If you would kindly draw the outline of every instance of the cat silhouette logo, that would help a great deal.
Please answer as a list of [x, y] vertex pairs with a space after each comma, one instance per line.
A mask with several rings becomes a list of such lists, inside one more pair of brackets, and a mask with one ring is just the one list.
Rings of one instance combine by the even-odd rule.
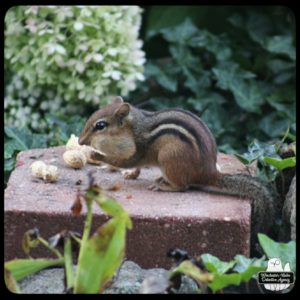
[[259, 272], [258, 282], [264, 285], [265, 289], [272, 291], [280, 291], [288, 288], [294, 281], [294, 274], [291, 270], [289, 262], [288, 264], [287, 262], [283, 268], [281, 260], [280, 258], [272, 258], [270, 259], [269, 259], [267, 268], [265, 272]]

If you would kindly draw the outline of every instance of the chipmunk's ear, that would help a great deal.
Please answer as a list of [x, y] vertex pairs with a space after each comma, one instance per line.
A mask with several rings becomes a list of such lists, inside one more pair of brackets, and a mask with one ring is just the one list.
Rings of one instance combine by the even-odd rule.
[[120, 96], [118, 96], [114, 98], [113, 99], [111, 102], [111, 104], [116, 103], [124, 103], [124, 101], [122, 97]]
[[127, 103], [122, 103], [116, 110], [114, 113], [114, 115], [117, 121], [118, 125], [122, 126], [124, 122], [124, 120], [128, 115], [130, 111], [130, 105]]

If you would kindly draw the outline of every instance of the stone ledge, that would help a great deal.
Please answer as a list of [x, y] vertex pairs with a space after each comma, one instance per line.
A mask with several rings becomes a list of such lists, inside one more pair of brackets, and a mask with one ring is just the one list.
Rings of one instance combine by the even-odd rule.
[[[73, 203], [78, 187], [84, 189], [87, 185], [87, 174], [90, 169], [98, 168], [95, 173], [96, 183], [105, 188], [111, 186], [117, 182], [121, 183], [121, 190], [107, 193], [117, 200], [129, 212], [134, 224], [134, 229], [128, 232], [126, 254], [127, 258], [136, 262], [144, 268], [159, 267], [169, 268], [172, 262], [166, 256], [168, 249], [177, 247], [186, 249], [191, 255], [199, 255], [206, 252], [213, 254], [224, 260], [229, 260], [237, 254], [249, 255], [250, 225], [251, 210], [249, 201], [227, 196], [211, 194], [198, 191], [191, 191], [180, 193], [155, 192], [147, 190], [152, 181], [161, 174], [157, 168], [144, 168], [137, 180], [125, 180], [119, 172], [111, 173], [96, 166], [88, 165], [80, 170], [71, 169], [64, 164], [62, 157], [65, 146], [46, 149], [36, 149], [20, 152], [17, 158], [16, 168], [12, 173], [5, 191], [5, 260], [24, 257], [21, 246], [22, 235], [25, 231], [34, 227], [38, 227], [42, 235], [46, 238], [64, 229], [82, 232], [84, 216], [74, 217], [71, 213], [70, 208]], [[61, 175], [57, 183], [45, 183], [32, 177], [30, 167], [31, 163], [37, 159], [53, 164], [59, 167]], [[233, 156], [218, 154], [218, 161], [222, 172], [231, 173], [246, 172], [244, 166]], [[94, 209], [94, 229], [108, 219], [95, 204]], [[50, 253], [40, 247], [33, 251], [33, 257], [44, 256], [51, 257]], [[80, 186], [74, 184], [79, 180], [83, 181]]]

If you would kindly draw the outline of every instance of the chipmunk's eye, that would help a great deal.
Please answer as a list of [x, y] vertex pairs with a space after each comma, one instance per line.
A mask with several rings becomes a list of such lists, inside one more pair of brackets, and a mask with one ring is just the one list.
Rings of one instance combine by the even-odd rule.
[[95, 129], [98, 130], [102, 130], [109, 125], [108, 124], [106, 121], [98, 121], [95, 126]]

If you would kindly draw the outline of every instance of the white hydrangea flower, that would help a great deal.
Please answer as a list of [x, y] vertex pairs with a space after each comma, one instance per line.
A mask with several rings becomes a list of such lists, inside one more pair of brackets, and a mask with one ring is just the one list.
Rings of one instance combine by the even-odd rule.
[[100, 63], [98, 62], [102, 62], [104, 58], [103, 55], [102, 55], [98, 53], [99, 54], [94, 54], [92, 57], [94, 61]]
[[121, 72], [117, 71], [112, 71], [110, 75], [112, 79], [116, 80], [120, 80], [121, 76]]
[[115, 48], [111, 48], [107, 50], [107, 53], [112, 56], [116, 56], [118, 53], [118, 49]]
[[[44, 113], [57, 111], [68, 112], [73, 108], [83, 106], [89, 102], [98, 104], [109, 96], [118, 93], [125, 97], [128, 93], [136, 88], [136, 83], [143, 80], [144, 65], [146, 60], [142, 41], [138, 38], [141, 24], [141, 17], [142, 9], [138, 6], [126, 6], [104, 5], [102, 6], [19, 6], [11, 8], [7, 13], [5, 20], [5, 59], [9, 66], [12, 74], [11, 82], [5, 87], [5, 123], [8, 119], [12, 124], [25, 123], [33, 127], [38, 127]], [[55, 91], [51, 97], [45, 96], [48, 90]], [[35, 121], [31, 124], [32, 118], [27, 117], [29, 110], [31, 116], [35, 116]], [[18, 121], [16, 120], [17, 110], [22, 119]], [[54, 20], [49, 22], [48, 17]], [[17, 45], [14, 41], [18, 41]], [[23, 59], [27, 57], [31, 59]]]
[[74, 24], [74, 28], [76, 31], [80, 31], [84, 28], [84, 24], [81, 22], [75, 22]]

